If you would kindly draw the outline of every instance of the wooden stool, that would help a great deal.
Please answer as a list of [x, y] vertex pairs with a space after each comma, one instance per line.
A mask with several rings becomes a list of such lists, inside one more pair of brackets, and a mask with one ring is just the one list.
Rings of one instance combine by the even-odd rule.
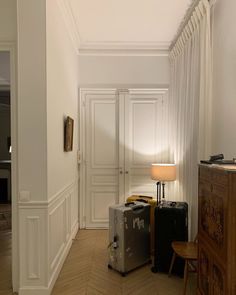
[[171, 273], [174, 263], [176, 256], [176, 255], [180, 257], [185, 260], [184, 275], [184, 290], [183, 295], [187, 294], [186, 293], [186, 290], [188, 277], [188, 273], [191, 272], [197, 272], [196, 266], [193, 263], [194, 261], [197, 262], [198, 256], [198, 250], [197, 239], [195, 239], [194, 242], [184, 242], [176, 241], [172, 242], [172, 247], [174, 252], [173, 254], [171, 263], [169, 271], [169, 275], [170, 277]]

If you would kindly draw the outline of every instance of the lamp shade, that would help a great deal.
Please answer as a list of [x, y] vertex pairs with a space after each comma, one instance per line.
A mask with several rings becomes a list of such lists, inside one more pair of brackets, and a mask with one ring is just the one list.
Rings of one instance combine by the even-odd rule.
[[151, 178], [154, 180], [162, 181], [164, 182], [168, 181], [172, 181], [176, 180], [176, 165], [174, 164], [152, 164], [151, 171]]

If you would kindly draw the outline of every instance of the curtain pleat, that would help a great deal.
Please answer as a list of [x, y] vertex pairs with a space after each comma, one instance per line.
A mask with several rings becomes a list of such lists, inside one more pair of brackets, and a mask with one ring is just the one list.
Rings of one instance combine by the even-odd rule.
[[198, 163], [200, 159], [208, 158], [210, 149], [211, 137], [211, 81], [212, 77], [211, 70], [211, 44], [210, 7], [208, 0], [200, 0], [198, 4], [195, 8], [186, 25], [175, 44], [170, 53], [171, 71], [171, 81], [169, 105], [170, 130], [169, 134], [170, 150], [170, 159], [177, 164], [177, 181], [172, 183], [170, 189], [170, 193], [176, 200], [183, 201], [187, 201], [189, 205], [189, 226], [191, 237], [194, 237], [197, 231], [197, 210], [198, 198], [197, 194], [198, 182]]

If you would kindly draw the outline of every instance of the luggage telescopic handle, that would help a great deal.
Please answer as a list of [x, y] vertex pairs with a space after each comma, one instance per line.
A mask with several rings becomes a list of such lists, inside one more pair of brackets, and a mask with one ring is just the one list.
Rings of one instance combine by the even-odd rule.
[[135, 202], [128, 202], [124, 204], [126, 205], [124, 206], [128, 207], [132, 205], [135, 205]]
[[132, 209], [134, 211], [136, 211], [144, 208], [144, 206], [142, 205], [135, 205], [137, 206], [133, 206]]
[[148, 196], [139, 195], [138, 198], [145, 198], [143, 197], [150, 199], [152, 199], [152, 197]]
[[139, 202], [148, 203], [148, 201], [143, 199], [140, 199], [138, 200]]

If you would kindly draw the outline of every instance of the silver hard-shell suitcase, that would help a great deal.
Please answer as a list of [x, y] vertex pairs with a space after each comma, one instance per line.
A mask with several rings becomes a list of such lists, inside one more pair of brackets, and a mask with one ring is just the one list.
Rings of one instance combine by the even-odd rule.
[[125, 204], [116, 205], [109, 207], [109, 258], [108, 267], [117, 270], [124, 276], [128, 272], [150, 261], [150, 205], [142, 202], [130, 202]]

